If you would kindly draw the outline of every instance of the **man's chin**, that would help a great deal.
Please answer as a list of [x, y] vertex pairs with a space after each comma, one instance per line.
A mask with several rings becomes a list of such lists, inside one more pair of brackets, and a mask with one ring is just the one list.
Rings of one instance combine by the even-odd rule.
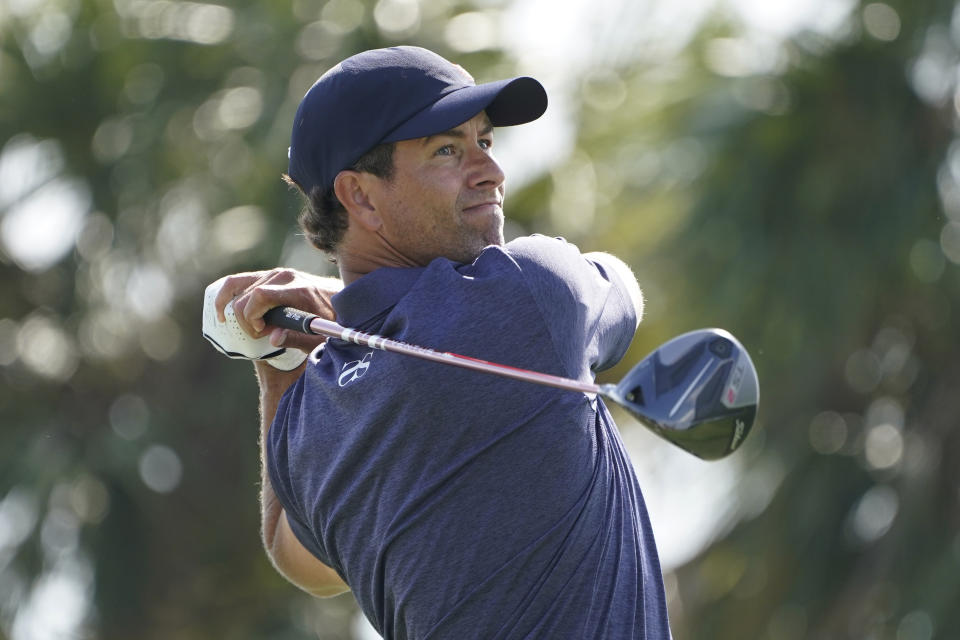
[[492, 237], [483, 241], [468, 246], [464, 246], [457, 250], [448, 252], [445, 257], [455, 262], [466, 264], [474, 262], [487, 247], [494, 246], [504, 246], [504, 240], [502, 234], [497, 237]]

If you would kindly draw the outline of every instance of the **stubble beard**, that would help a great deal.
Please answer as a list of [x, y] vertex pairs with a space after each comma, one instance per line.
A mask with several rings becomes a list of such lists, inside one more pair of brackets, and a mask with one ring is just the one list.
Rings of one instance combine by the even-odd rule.
[[[420, 247], [408, 254], [418, 264], [425, 266], [435, 258], [442, 257], [458, 263], [471, 264], [486, 247], [493, 245], [500, 246], [504, 245], [504, 216], [501, 208], [492, 218], [475, 219], [473, 224], [469, 224], [458, 207], [447, 215], [454, 216], [453, 224], [412, 225], [404, 229], [400, 237], [403, 239], [400, 244], [409, 248]], [[482, 227], [477, 224], [482, 223]]]
[[476, 260], [485, 248], [492, 245], [500, 246], [504, 244], [503, 230], [504, 226], [504, 218], [501, 210], [496, 220], [480, 233], [465, 233], [461, 236], [463, 242], [454, 256], [446, 256], [455, 261], [468, 264]]

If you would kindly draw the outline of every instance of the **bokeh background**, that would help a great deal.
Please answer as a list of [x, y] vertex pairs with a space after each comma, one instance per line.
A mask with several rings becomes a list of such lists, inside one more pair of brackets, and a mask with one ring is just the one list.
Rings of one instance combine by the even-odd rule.
[[611, 250], [633, 266], [648, 296], [648, 316], [624, 362], [603, 379], [615, 380], [652, 348], [680, 332], [703, 326], [724, 326], [749, 347], [761, 375], [761, 421], [742, 450], [723, 462], [705, 463], [673, 449], [619, 414], [653, 516], [677, 640], [804, 639], [942, 640], [960, 637], [960, 151], [957, 137], [960, 15], [953, 0], [570, 0], [278, 0], [216, 4], [170, 0], [2, 0], [0, 21], [0, 639], [337, 639], [374, 637], [348, 595], [320, 602], [301, 594], [271, 570], [258, 538], [256, 388], [251, 366], [218, 356], [199, 335], [203, 286], [225, 273], [283, 265], [332, 274], [331, 265], [296, 233], [297, 197], [281, 183], [293, 111], [308, 86], [335, 61], [366, 48], [402, 43], [425, 45], [470, 69], [480, 82], [520, 73], [539, 77], [552, 97], [548, 115], [535, 124], [498, 132], [496, 151], [508, 175], [508, 235], [537, 232], [564, 236], [587, 250]]

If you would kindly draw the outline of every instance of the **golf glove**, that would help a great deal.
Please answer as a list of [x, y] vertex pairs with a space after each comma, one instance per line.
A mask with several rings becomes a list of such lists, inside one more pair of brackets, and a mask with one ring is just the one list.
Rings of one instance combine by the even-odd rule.
[[224, 310], [225, 322], [220, 322], [216, 315], [215, 300], [223, 284], [223, 278], [209, 285], [206, 289], [204, 299], [202, 327], [203, 335], [218, 351], [231, 358], [253, 360], [266, 360], [268, 364], [280, 370], [289, 371], [295, 369], [307, 358], [307, 354], [298, 349], [273, 346], [269, 341], [269, 337], [253, 338], [246, 334], [237, 321], [232, 302], [228, 303]]

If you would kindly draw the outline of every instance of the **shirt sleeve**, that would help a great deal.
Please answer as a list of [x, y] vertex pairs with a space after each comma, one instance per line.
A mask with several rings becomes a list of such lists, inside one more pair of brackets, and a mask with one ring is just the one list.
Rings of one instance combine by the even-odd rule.
[[642, 301], [636, 281], [625, 281], [629, 268], [614, 267], [612, 256], [597, 259], [604, 254], [581, 254], [576, 246], [560, 238], [533, 235], [511, 241], [507, 246], [507, 251], [523, 272], [528, 287], [544, 319], [546, 327], [569, 375], [581, 375], [584, 360], [592, 372], [602, 371], [614, 365], [623, 357], [634, 335], [642, 308]]

